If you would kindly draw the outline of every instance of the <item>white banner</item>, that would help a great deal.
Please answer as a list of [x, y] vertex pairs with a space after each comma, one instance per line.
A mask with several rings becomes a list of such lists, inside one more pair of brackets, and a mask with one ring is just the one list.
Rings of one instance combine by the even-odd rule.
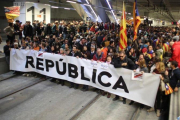
[[115, 69], [113, 65], [103, 63], [98, 63], [95, 61], [93, 62], [89, 60], [73, 57], [67, 56], [63, 56], [56, 54], [47, 53], [43, 53], [32, 50], [18, 50], [12, 49], [10, 56], [10, 69], [25, 72], [36, 72], [48, 76], [61, 79], [80, 84], [83, 84], [95, 87], [113, 94], [115, 94], [146, 105], [153, 107], [155, 100], [160, 81], [159, 75], [154, 75], [147, 73], [141, 74], [133, 73], [133, 71], [122, 68]]

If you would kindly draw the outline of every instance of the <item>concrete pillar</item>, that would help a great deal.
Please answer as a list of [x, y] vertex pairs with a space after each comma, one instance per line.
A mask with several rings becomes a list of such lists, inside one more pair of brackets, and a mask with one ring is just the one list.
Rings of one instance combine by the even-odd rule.
[[48, 3], [50, 2], [47, 0], [42, 0], [44, 1], [40, 0], [15, 0], [14, 5], [15, 6], [20, 6], [20, 16], [15, 19], [16, 20], [20, 20], [23, 24], [27, 21], [30, 21], [31, 23], [35, 20], [39, 20], [40, 22], [44, 20], [47, 22], [45, 23], [49, 23], [51, 22], [50, 17], [51, 19], [51, 7]]
[[100, 7], [103, 7], [101, 3], [103, 1], [99, 0], [90, 0], [90, 2], [93, 6], [97, 6], [98, 7], [94, 7], [94, 9], [99, 17], [100, 17], [103, 22], [110, 22], [110, 20], [106, 13], [106, 11], [102, 8]]
[[[89, 0], [88, 1], [88, 4], [86, 0], [77, 0], [78, 2], [86, 4], [87, 5], [79, 4], [75, 4], [71, 3], [71, 5], [72, 5], [74, 9], [76, 9], [77, 12], [85, 22], [86, 20], [86, 18], [89, 17], [92, 19], [90, 21], [96, 22], [97, 21], [101, 22], [100, 16], [99, 18], [96, 12], [96, 10], [94, 15], [94, 11], [93, 13], [94, 9], [91, 5], [92, 5], [89, 1]], [[92, 10], [93, 9], [93, 12]]]

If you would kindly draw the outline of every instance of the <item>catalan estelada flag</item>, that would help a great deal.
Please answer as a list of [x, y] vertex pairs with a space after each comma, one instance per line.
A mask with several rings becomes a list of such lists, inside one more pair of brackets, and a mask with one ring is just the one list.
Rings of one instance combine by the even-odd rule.
[[153, 47], [155, 48], [159, 43], [159, 39], [155, 39], [153, 42]]
[[11, 22], [12, 20], [12, 23], [14, 19], [18, 17], [19, 17], [20, 13], [20, 6], [13, 6], [11, 7], [4, 7], [5, 11], [5, 14], [8, 21]]
[[134, 4], [133, 13], [134, 29], [134, 40], [138, 39], [137, 38], [137, 36], [138, 28], [141, 23], [141, 22], [140, 16], [137, 8], [137, 1], [135, 0]]
[[120, 31], [120, 39], [119, 46], [119, 50], [122, 50], [126, 48], [127, 46], [127, 35], [126, 22], [126, 15], [124, 3], [123, 1], [123, 10], [121, 18]]
[[166, 43], [164, 43], [163, 46], [163, 53], [168, 52], [169, 52], [170, 48], [170, 46]]
[[148, 59], [152, 59], [152, 54], [147, 53], [147, 56], [150, 58]]
[[126, 20], [126, 24], [128, 25], [132, 25], [133, 19], [129, 19], [131, 20]]
[[165, 89], [166, 87], [165, 91], [165, 95], [169, 95], [169, 94], [173, 93], [173, 90], [170, 86], [168, 82], [166, 85], [165, 83]]

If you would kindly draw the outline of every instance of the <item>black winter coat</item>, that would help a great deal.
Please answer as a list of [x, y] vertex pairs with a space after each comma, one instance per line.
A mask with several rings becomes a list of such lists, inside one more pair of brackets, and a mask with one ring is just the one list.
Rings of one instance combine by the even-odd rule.
[[[180, 69], [178, 68], [176, 69], [171, 72], [170, 72], [169, 76], [170, 74], [170, 82], [169, 80], [170, 86], [174, 89], [176, 87], [180, 87], [180, 82], [178, 82], [180, 79]], [[172, 74], [172, 72], [173, 72], [173, 73]]]
[[[127, 58], [127, 56], [123, 59], [125, 60], [122, 60], [118, 57], [114, 59], [113, 64], [114, 62], [114, 67], [117, 68], [122, 68], [120, 67], [128, 69], [133, 70], [135, 69], [135, 65], [133, 61], [131, 59]], [[122, 63], [127, 63], [127, 66], [122, 66]]]
[[27, 36], [32, 36], [33, 32], [33, 29], [31, 25], [25, 25], [24, 30], [24, 35]]

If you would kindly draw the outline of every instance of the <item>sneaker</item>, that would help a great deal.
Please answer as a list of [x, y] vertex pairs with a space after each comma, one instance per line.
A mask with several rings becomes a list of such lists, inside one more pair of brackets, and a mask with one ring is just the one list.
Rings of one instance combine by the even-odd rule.
[[123, 104], [126, 104], [126, 100], [123, 100]]
[[15, 72], [14, 70], [13, 74], [17, 74], [16, 70]]
[[27, 76], [27, 73], [24, 73], [23, 76]]
[[56, 83], [58, 84], [62, 83], [58, 80], [56, 80]]
[[128, 104], [131, 105], [135, 102], [133, 101], [132, 101]]
[[108, 92], [102, 91], [102, 96], [105, 96], [107, 93]]
[[151, 112], [154, 111], [154, 108], [151, 108], [147, 110], [147, 112]]
[[119, 97], [116, 97], [112, 100], [114, 101], [119, 100]]
[[41, 77], [40, 80], [46, 80], [46, 78], [45, 77]]
[[107, 98], [110, 98], [111, 96], [110, 92], [109, 94], [108, 92]]
[[64, 81], [63, 82], [62, 80], [61, 85], [64, 86]]
[[140, 108], [143, 109], [144, 107], [143, 103], [142, 105], [141, 103]]
[[71, 85], [69, 88], [73, 88], [74, 86]]
[[159, 109], [157, 109], [157, 114], [156, 112], [158, 118], [159, 117], [160, 117], [161, 114]]
[[54, 82], [57, 80], [54, 78], [53, 78], [49, 81]]

